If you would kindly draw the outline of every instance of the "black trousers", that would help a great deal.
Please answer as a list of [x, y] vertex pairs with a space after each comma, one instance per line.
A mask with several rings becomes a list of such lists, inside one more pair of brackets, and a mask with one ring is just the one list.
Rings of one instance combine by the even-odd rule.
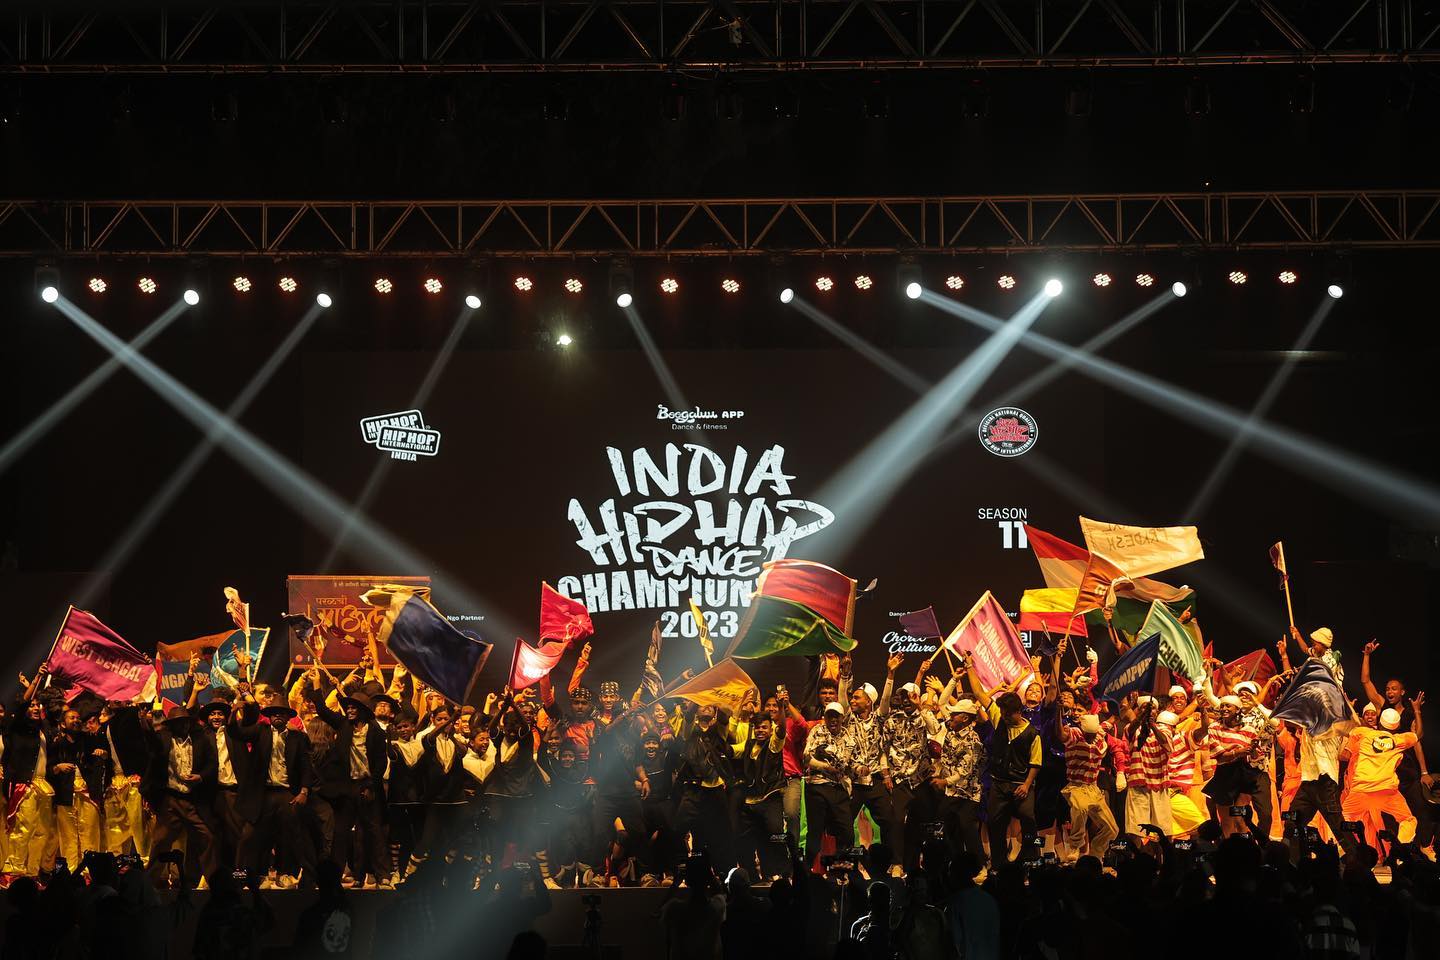
[[983, 862], [984, 851], [981, 845], [980, 818], [980, 805], [978, 801], [963, 797], [943, 796], [939, 802], [939, 818], [944, 824], [946, 841], [953, 854], [963, 851], [972, 853]]
[[778, 791], [770, 796], [753, 803], [743, 802], [739, 808], [740, 828], [738, 835], [739, 865], [751, 872], [758, 860], [760, 874], [755, 876], [756, 880], [789, 874], [789, 856], [784, 841], [774, 841], [774, 836], [783, 836], [785, 832], [782, 797]]
[[1273, 806], [1271, 800], [1271, 778], [1270, 773], [1256, 769], [1252, 775], [1251, 803], [1255, 814], [1255, 825], [1258, 832], [1257, 839], [1262, 844], [1268, 840], [1273, 820]]
[[395, 846], [398, 869], [403, 873], [411, 857], [417, 853], [422, 837], [424, 818], [422, 805], [418, 803], [390, 803], [388, 807], [388, 820], [389, 838]]
[[885, 836], [885, 841], [892, 847], [895, 862], [903, 865], [907, 873], [911, 872], [912, 860], [918, 861], [920, 826], [921, 821], [918, 816], [922, 809], [915, 806], [917, 790], [906, 782], [896, 781], [890, 793], [893, 820], [895, 824], [894, 836]]
[[241, 840], [247, 825], [235, 810], [237, 791], [232, 788], [219, 787], [214, 795], [210, 808], [211, 827], [217, 847], [217, 863], [221, 868], [234, 869], [245, 865], [239, 854]]
[[891, 793], [880, 780], [876, 780], [869, 785], [856, 784], [853, 788], [851, 796], [852, 822], [854, 817], [858, 817], [862, 809], [868, 810], [880, 831], [881, 841], [889, 846], [893, 854], [897, 849], [897, 830]]
[[377, 797], [373, 789], [363, 791], [357, 782], [352, 789], [334, 800], [335, 829], [332, 852], [332, 859], [343, 867], [351, 861], [352, 843], [354, 851], [353, 876], [358, 880], [371, 873], [379, 880], [389, 879], [393, 871], [385, 822], [383, 798]]
[[426, 804], [420, 839], [417, 849], [423, 856], [444, 856], [454, 847], [472, 812], [466, 802], [434, 803]]
[[804, 789], [806, 820], [805, 855], [808, 861], [820, 854], [823, 834], [828, 833], [835, 838], [838, 851], [854, 847], [853, 814], [849, 794], [844, 787], [833, 783], [816, 784], [807, 781]]
[[[211, 877], [219, 866], [212, 832], [193, 797], [167, 792], [161, 799], [156, 809], [151, 854], [151, 869], [158, 878], [165, 865], [158, 862], [159, 855], [169, 851], [181, 837], [185, 837], [187, 849], [196, 851], [201, 876]], [[186, 875], [183, 882], [193, 887], [200, 878]]]
[[320, 796], [312, 790], [307, 803], [301, 810], [301, 819], [311, 839], [311, 843], [317, 854], [317, 860], [332, 860], [335, 831], [335, 812], [333, 798]]
[[[645, 844], [645, 823], [639, 796], [633, 793], [629, 795], [597, 795], [592, 808], [591, 834], [594, 851], [592, 865], [598, 870], [612, 854], [612, 841], [618, 840], [621, 850], [620, 861], [630, 856], [640, 856]], [[618, 837], [613, 825], [616, 818], [621, 821], [623, 831]], [[619, 862], [612, 864], [611, 873], [618, 872]]]
[[1007, 836], [1011, 819], [1019, 819], [1022, 837], [1021, 859], [1030, 859], [1034, 849], [1032, 841], [1037, 835], [1035, 812], [1036, 797], [1033, 786], [1022, 801], [1014, 796], [1019, 783], [992, 780], [986, 813], [990, 848], [990, 857], [993, 868], [997, 868], [1010, 862], [1008, 855]]
[[676, 800], [670, 797], [660, 798], [651, 797], [640, 801], [648, 850], [645, 855], [647, 866], [652, 873], [673, 875], [675, 867], [684, 856], [683, 837], [678, 835], [675, 827], [676, 817]]
[[687, 832], [691, 834], [694, 850], [708, 849], [713, 868], [722, 875], [734, 862], [734, 839], [730, 829], [728, 813], [727, 789], [723, 787], [705, 787], [694, 784], [682, 785], [676, 813], [676, 833], [682, 839]]
[[[1303, 781], [1290, 805], [1290, 812], [1294, 814], [1291, 826], [1303, 829], [1319, 813], [1336, 837], [1342, 848], [1348, 854], [1354, 852], [1357, 845], [1354, 835], [1344, 828], [1340, 800], [1340, 790], [1338, 784], [1327, 775], [1323, 775], [1317, 780]], [[1297, 838], [1287, 836], [1287, 840], [1293, 851], [1298, 851], [1299, 843]]]
[[316, 859], [314, 844], [302, 821], [299, 807], [293, 802], [294, 796], [287, 787], [267, 787], [263, 797], [259, 815], [253, 824], [248, 824], [242, 838], [240, 855], [242, 863], [254, 879], [266, 872], [267, 855], [273, 850], [278, 868], [285, 872], [304, 870], [306, 878], [314, 878]]

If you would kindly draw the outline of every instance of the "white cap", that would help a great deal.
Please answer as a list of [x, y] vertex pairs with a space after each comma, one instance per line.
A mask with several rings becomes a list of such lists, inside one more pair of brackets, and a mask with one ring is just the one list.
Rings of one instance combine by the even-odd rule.
[[1237, 684], [1234, 688], [1237, 694], [1248, 691], [1252, 696], [1258, 696], [1259, 692], [1259, 685], [1252, 681], [1246, 680]]
[[1156, 722], [1172, 727], [1176, 725], [1179, 719], [1177, 715], [1167, 709], [1160, 712], [1156, 718]]
[[1101, 728], [1100, 718], [1095, 714], [1086, 713], [1080, 717], [1080, 728], [1082, 732], [1088, 735], [1093, 735], [1099, 732]]
[[1136, 704], [1142, 706], [1149, 704], [1153, 705], [1155, 701], [1154, 697], [1148, 694], [1144, 694], [1139, 697]]
[[844, 715], [845, 709], [843, 705], [833, 701], [826, 704], [824, 708], [824, 713], [828, 714], [833, 712], [837, 714]]
[[1361, 713], [1362, 715], [1374, 713], [1379, 714], [1379, 709], [1373, 702], [1367, 702], [1362, 708]]
[[1401, 714], [1393, 708], [1387, 708], [1380, 713], [1380, 723], [1383, 728], [1390, 731], [1397, 730], [1401, 723]]
[[1188, 696], [1186, 689], [1177, 684], [1170, 687], [1168, 693], [1169, 697]]
[[975, 701], [968, 699], [963, 699], [951, 705], [948, 708], [951, 714], [965, 713], [973, 716], [978, 714], [978, 705]]
[[868, 699], [869, 703], [873, 705], [878, 700], [878, 693], [875, 687], [869, 683], [864, 683], [858, 688], [859, 692], [864, 693]]
[[1333, 634], [1330, 628], [1326, 627], [1321, 627], [1310, 634], [1311, 640], [1327, 647], [1333, 645]]
[[1220, 703], [1224, 705], [1228, 704], [1240, 708], [1244, 706], [1238, 696], [1232, 695], [1227, 695], [1220, 698]]
[[918, 685], [912, 682], [907, 682], [899, 688], [901, 691], [909, 693], [913, 695], [919, 695], [921, 691]]

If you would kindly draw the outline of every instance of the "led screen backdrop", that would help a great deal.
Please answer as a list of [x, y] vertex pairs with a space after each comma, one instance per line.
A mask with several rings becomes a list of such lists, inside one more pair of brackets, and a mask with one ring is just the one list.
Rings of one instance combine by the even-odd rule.
[[[597, 628], [592, 681], [615, 678], [633, 690], [652, 625], [658, 620], [665, 642], [662, 672], [669, 678], [702, 659], [689, 598], [696, 598], [721, 653], [734, 634], [762, 562], [783, 556], [821, 560], [876, 588], [856, 606], [860, 669], [869, 677], [882, 672], [887, 634], [898, 629], [892, 615], [933, 604], [946, 630], [989, 588], [1014, 612], [1021, 589], [1043, 585], [1024, 539], [1023, 520], [1077, 540], [1075, 490], [1103, 488], [1098, 390], [1074, 377], [1012, 403], [1003, 388], [1034, 369], [1018, 359], [978, 392], [967, 416], [921, 434], [933, 441], [953, 431], [959, 438], [931, 457], [922, 445], [881, 462], [863, 486], [867, 495], [901, 472], [909, 476], [877, 510], [831, 478], [918, 400], [915, 393], [853, 353], [836, 351], [690, 352], [665, 356], [686, 403], [669, 399], [643, 353], [456, 353], [426, 401], [413, 401], [434, 357], [400, 353], [309, 356], [305, 375], [305, 467], [347, 499], [356, 495], [378, 469], [385, 478], [367, 513], [434, 561], [437, 569], [404, 572], [435, 576], [436, 606], [499, 645], [485, 679], [499, 685], [517, 629], [532, 641], [541, 579], [590, 606]], [[896, 357], [932, 383], [965, 357], [926, 350]], [[461, 608], [444, 574], [457, 578], [484, 609]], [[337, 559], [337, 569], [377, 562], [358, 554]], [[306, 555], [325, 556], [327, 543], [316, 539]]]

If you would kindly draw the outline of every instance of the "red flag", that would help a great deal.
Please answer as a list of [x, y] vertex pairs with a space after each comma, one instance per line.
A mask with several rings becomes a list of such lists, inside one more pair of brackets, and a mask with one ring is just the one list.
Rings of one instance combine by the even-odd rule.
[[1235, 677], [1235, 682], [1250, 680], [1262, 686], [1277, 672], [1275, 663], [1264, 648], [1252, 652], [1226, 664], [1212, 674], [1212, 682], [1216, 682], [1224, 678]]
[[1079, 587], [1086, 571], [1089, 555], [1087, 550], [1037, 528], [1026, 524], [1027, 539], [1040, 567], [1047, 587], [1054, 589]]
[[757, 583], [756, 595], [786, 600], [800, 604], [827, 620], [833, 627], [848, 635], [853, 628], [854, 607], [856, 598], [856, 581], [830, 567], [813, 561], [786, 558], [765, 564], [764, 569]]
[[188, 661], [192, 654], [199, 654], [202, 658], [210, 656], [227, 638], [234, 634], [234, 629], [228, 629], [218, 633], [172, 644], [156, 643], [156, 659], [166, 661]]
[[538, 649], [517, 636], [515, 651], [510, 672], [509, 685], [512, 691], [519, 691], [536, 683], [549, 674], [562, 658], [566, 645], [564, 641], [553, 641], [549, 643], [542, 643]]
[[67, 690], [67, 700], [87, 690], [106, 700], [129, 700], [139, 695], [152, 698], [157, 688], [155, 660], [137, 650], [92, 614], [72, 606], [68, 610], [46, 662], [54, 682]]
[[585, 604], [562, 595], [548, 584], [542, 582], [538, 637], [539, 640], [563, 640], [562, 645], [582, 640], [594, 633], [594, 626]]

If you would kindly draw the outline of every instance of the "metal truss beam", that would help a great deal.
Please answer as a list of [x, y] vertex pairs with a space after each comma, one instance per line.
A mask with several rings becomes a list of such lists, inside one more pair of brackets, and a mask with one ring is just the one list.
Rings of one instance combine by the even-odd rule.
[[122, 4], [106, 12], [75, 11], [70, 4], [29, 4], [0, 21], [0, 73], [350, 74], [694, 70], [751, 71], [1059, 67], [1189, 67], [1231, 64], [1411, 63], [1440, 61], [1440, 6], [1423, 0], [840, 0], [300, 0], [242, 3], [217, 1], [209, 5]]
[[810, 198], [619, 200], [425, 200], [409, 201], [185, 200], [0, 201], [0, 258], [417, 258], [430, 259], [630, 257], [739, 257], [768, 255], [1013, 254], [1032, 252], [1083, 252], [1440, 249], [1440, 189], [1386, 190]]

